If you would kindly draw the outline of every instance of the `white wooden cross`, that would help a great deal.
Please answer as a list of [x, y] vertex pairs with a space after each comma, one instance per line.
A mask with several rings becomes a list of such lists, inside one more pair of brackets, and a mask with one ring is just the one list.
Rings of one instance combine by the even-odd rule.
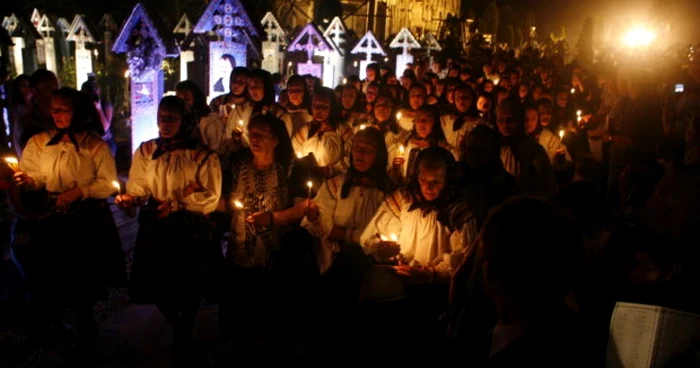
[[402, 28], [390, 44], [391, 48], [402, 48], [402, 54], [396, 56], [396, 69], [395, 71], [397, 75], [401, 75], [406, 68], [407, 64], [413, 63], [414, 57], [408, 52], [412, 48], [420, 48], [421, 46], [411, 32], [406, 28]]
[[193, 27], [192, 23], [188, 17], [187, 14], [183, 14], [183, 15], [177, 24], [173, 31], [174, 34], [181, 34], [187, 36], [191, 31]]
[[333, 49], [319, 53], [324, 56], [323, 84], [326, 87], [333, 88], [342, 81], [345, 73], [345, 49], [347, 30], [340, 17], [335, 17], [325, 30], [323, 35], [331, 45]]
[[92, 63], [92, 53], [86, 47], [86, 43], [95, 43], [95, 39], [82, 16], [76, 14], [71, 25], [66, 39], [75, 43], [76, 82], [79, 88], [87, 79], [88, 74], [93, 72]]
[[364, 53], [366, 58], [360, 62], [360, 68], [359, 73], [361, 79], [365, 79], [366, 75], [366, 66], [372, 63], [372, 55], [376, 54], [379, 55], [386, 56], [386, 53], [381, 45], [371, 31], [368, 31], [360, 40], [356, 45], [351, 51], [352, 54], [360, 54]]
[[280, 72], [284, 57], [284, 53], [279, 48], [287, 43], [285, 41], [286, 33], [272, 13], [268, 12], [263, 18], [261, 22], [267, 36], [267, 41], [263, 41], [262, 46], [263, 56], [262, 65], [262, 69], [274, 74]]
[[[46, 66], [46, 69], [56, 73], [58, 72], [56, 58], [54, 34], [55, 29], [52, 23], [45, 13], [41, 18], [36, 28], [43, 39], [43, 46], [44, 58]], [[41, 52], [41, 49], [36, 51]]]

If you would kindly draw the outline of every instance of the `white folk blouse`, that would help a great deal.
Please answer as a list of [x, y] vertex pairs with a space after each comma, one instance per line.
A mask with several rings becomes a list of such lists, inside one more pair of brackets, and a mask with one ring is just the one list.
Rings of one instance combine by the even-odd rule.
[[115, 162], [106, 143], [97, 135], [90, 133], [79, 133], [75, 135], [78, 145], [77, 149], [72, 142], [59, 142], [54, 145], [46, 146], [56, 132], [43, 132], [31, 138], [26, 145], [18, 167], [36, 182], [37, 188], [44, 189], [53, 193], [61, 193], [74, 188], [80, 188], [83, 198], [90, 198], [103, 199], [115, 194], [113, 183], [117, 178]]
[[316, 255], [322, 275], [330, 268], [335, 254], [339, 251], [338, 242], [329, 241], [328, 237], [335, 225], [346, 228], [346, 242], [359, 244], [362, 233], [379, 208], [385, 197], [384, 193], [375, 187], [367, 188], [360, 186], [352, 186], [347, 197], [342, 199], [341, 192], [346, 175], [338, 175], [324, 182], [313, 201], [319, 207], [319, 217], [314, 221], [309, 221], [308, 217], [303, 220], [301, 226], [307, 229], [311, 235], [320, 239], [321, 246]]
[[[151, 196], [159, 202], [169, 202], [173, 211], [182, 209], [196, 213], [209, 214], [217, 208], [221, 194], [221, 184], [222, 176], [219, 157], [211, 151], [203, 147], [194, 149], [177, 149], [163, 154], [156, 159], [151, 158], [157, 147], [156, 140], [151, 140], [141, 144], [134, 154], [127, 184], [127, 193], [133, 196], [142, 198]], [[190, 183], [198, 183], [202, 189], [188, 196], [183, 196], [183, 192]]]

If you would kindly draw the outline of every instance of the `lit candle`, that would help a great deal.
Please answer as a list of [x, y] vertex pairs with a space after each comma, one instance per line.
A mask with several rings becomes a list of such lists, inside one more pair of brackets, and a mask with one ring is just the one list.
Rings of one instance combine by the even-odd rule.
[[241, 210], [245, 207], [243, 205], [240, 201], [236, 200], [234, 202], [234, 206], [237, 210]]
[[565, 130], [560, 130], [559, 132], [560, 140], [563, 140], [565, 134]]
[[343, 83], [344, 85], [347, 84], [347, 78], [343, 78]]
[[298, 151], [297, 153], [296, 151], [296, 155], [298, 159], [300, 159], [304, 156], [302, 156], [302, 152]]
[[119, 196], [121, 193], [121, 187], [119, 182], [117, 181], [113, 181], [112, 184], [116, 191]]
[[310, 201], [311, 197], [311, 194], [313, 186], [313, 182], [312, 181], [308, 181], [306, 184], [308, 188], [308, 198]]
[[390, 238], [392, 242], [398, 242], [398, 238], [397, 235], [392, 233], [391, 235], [390, 233]]
[[399, 145], [398, 151], [399, 149], [399, 154], [402, 158], [405, 152], [405, 148], [404, 145]]
[[386, 236], [382, 235], [380, 235], [380, 240], [384, 242], [388, 241], [388, 238]]
[[388, 62], [389, 60], [388, 56], [387, 58], [386, 56], [384, 59], [385, 62]]
[[18, 162], [17, 158], [13, 157], [5, 157], [4, 159], [6, 163], [14, 172], [18, 171]]
[[402, 117], [402, 113], [400, 112], [399, 111], [396, 115], [397, 122], [399, 119], [400, 121]]
[[294, 64], [291, 62], [292, 61], [288, 62], [288, 67], [290, 67]]
[[356, 61], [354, 61], [353, 65], [354, 67], [358, 67], [358, 62]]
[[124, 78], [127, 79], [130, 77], [130, 71], [128, 70], [126, 70], [124, 74]]
[[571, 94], [574, 94], [575, 92], [575, 88], [573, 88], [570, 90]]
[[582, 110], [577, 110], [576, 115], [580, 117], [581, 115], [582, 117]]
[[577, 113], [577, 122], [581, 122], [582, 118], [582, 112], [581, 110], [577, 110], [576, 115]]
[[361, 125], [360, 126], [360, 130], [363, 130], [367, 127], [365, 126], [367, 125], [363, 124]]
[[243, 120], [239, 120], [238, 123], [238, 130], [241, 131], [243, 130], [244, 122]]

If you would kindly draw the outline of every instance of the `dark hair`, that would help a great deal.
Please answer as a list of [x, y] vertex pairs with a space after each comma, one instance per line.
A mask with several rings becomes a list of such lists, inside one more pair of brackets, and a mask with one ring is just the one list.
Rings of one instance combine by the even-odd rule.
[[24, 96], [22, 94], [20, 88], [20, 84], [25, 80], [29, 82], [30, 78], [28, 74], [21, 74], [14, 79], [11, 86], [11, 92], [10, 101], [13, 106], [19, 105], [21, 104], [25, 104]]
[[188, 80], [178, 83], [175, 87], [175, 91], [188, 91], [192, 93], [193, 97], [193, 105], [191, 114], [194, 119], [194, 123], [197, 124], [201, 118], [208, 115], [212, 111], [209, 107], [206, 102], [206, 98], [203, 92], [195, 82]]
[[[482, 229], [479, 253], [482, 262], [489, 262], [486, 274], [487, 280], [495, 283], [510, 297], [520, 302], [535, 301], [560, 301], [574, 286], [583, 257], [583, 238], [581, 230], [571, 218], [550, 204], [539, 199], [522, 197], [509, 200], [493, 211], [486, 221]], [[542, 224], [548, 224], [548, 231], [540, 232], [533, 230], [541, 228]]]
[[524, 110], [522, 106], [518, 101], [510, 97], [505, 99], [498, 105], [497, 110], [497, 114], [503, 113], [507, 113], [513, 116], [516, 120], [520, 124], [524, 123]]
[[[439, 109], [437, 107], [430, 105], [423, 105], [416, 110], [415, 115], [416, 116], [420, 113], [424, 113], [429, 115], [434, 121], [433, 127], [430, 134], [427, 138], [430, 142], [435, 145], [441, 141], [446, 141], [445, 135], [442, 126], [441, 122]], [[414, 134], [416, 129], [414, 124], [413, 130]]]
[[52, 72], [46, 69], [39, 69], [32, 73], [29, 79], [29, 84], [31, 89], [35, 89], [38, 88], [38, 84], [53, 78], [57, 79], [56, 75]]
[[298, 75], [293, 75], [288, 78], [287, 83], [287, 90], [292, 85], [301, 85], [304, 92], [304, 96], [300, 108], [304, 108], [310, 111], [311, 95], [308, 90], [304, 76]]
[[424, 202], [420, 188], [419, 179], [420, 167], [422, 166], [427, 168], [436, 169], [444, 167], [445, 171], [445, 185], [437, 202], [437, 208], [449, 205], [451, 200], [455, 195], [456, 162], [453, 154], [445, 149], [437, 146], [432, 146], [425, 149], [421, 150], [416, 159], [415, 165], [415, 169], [410, 178], [408, 184], [412, 196], [420, 202]]
[[381, 71], [380, 66], [378, 63], [371, 63], [366, 66], [366, 70], [369, 69], [374, 70], [376, 74], [375, 75], [376, 80], [379, 80]]
[[263, 86], [264, 94], [263, 98], [260, 102], [250, 101], [256, 105], [255, 106], [254, 110], [259, 111], [265, 106], [271, 105], [275, 100], [275, 93], [274, 82], [271, 74], [263, 69], [256, 69], [251, 71], [248, 75], [248, 80], [252, 79], [259, 80], [263, 82]]
[[230, 74], [229, 81], [229, 86], [230, 86], [235, 76], [243, 76], [247, 77], [249, 73], [249, 70], [245, 67], [235, 67]]
[[185, 104], [183, 100], [175, 96], [166, 96], [161, 99], [158, 107], [159, 111], [161, 109], [181, 115], [181, 123], [180, 128], [175, 138], [187, 140], [192, 137], [192, 132], [195, 127], [191, 119], [187, 119], [187, 116]]
[[376, 156], [373, 164], [367, 173], [360, 173], [354, 168], [352, 152], [350, 155], [350, 167], [345, 177], [341, 190], [341, 198], [345, 199], [349, 194], [352, 184], [354, 178], [359, 177], [368, 177], [376, 179], [378, 189], [385, 193], [389, 190], [389, 180], [386, 169], [388, 165], [388, 151], [385, 139], [382, 133], [374, 127], [367, 127], [356, 134], [353, 142], [357, 142], [357, 138], [365, 138], [374, 143], [376, 148]]
[[[339, 118], [341, 109], [337, 100], [335, 93], [332, 89], [325, 87], [319, 87], [321, 88], [316, 88], [313, 94], [312, 100], [317, 98], [329, 101], [330, 113], [328, 123], [334, 128], [336, 128], [341, 118]], [[316, 124], [312, 124], [311, 128], [308, 133], [308, 137], [312, 137], [316, 133], [320, 127]]]
[[224, 54], [219, 58], [229, 62], [232, 68], [236, 68], [236, 63], [235, 59], [232, 55], [228, 54]]
[[87, 94], [68, 87], [64, 87], [52, 93], [53, 98], [61, 98], [70, 100], [73, 114], [69, 130], [76, 133], [83, 132], [92, 132], [100, 136], [104, 135], [104, 129], [98, 116], [98, 112]]
[[278, 140], [278, 144], [274, 151], [275, 161], [282, 165], [285, 173], [288, 173], [292, 160], [294, 156], [292, 143], [288, 133], [284, 122], [275, 116], [268, 114], [267, 115], [259, 114], [251, 118], [248, 124], [248, 130], [256, 126], [268, 126], [273, 136]]

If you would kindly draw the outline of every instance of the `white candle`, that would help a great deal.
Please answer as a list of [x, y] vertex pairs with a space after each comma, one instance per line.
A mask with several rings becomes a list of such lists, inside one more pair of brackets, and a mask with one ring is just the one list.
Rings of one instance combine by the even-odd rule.
[[239, 120], [238, 123], [238, 130], [242, 132], [244, 126], [244, 122], [243, 120]]
[[117, 194], [121, 194], [121, 187], [119, 182], [117, 181], [113, 181], [112, 184], [115, 189], [116, 189], [117, 193]]
[[310, 201], [311, 197], [311, 194], [313, 186], [313, 182], [312, 181], [308, 181], [306, 184], [308, 188], [308, 198]]
[[404, 145], [399, 145], [398, 151], [399, 149], [399, 154], [402, 158], [405, 152], [405, 148]]
[[18, 162], [17, 158], [13, 157], [5, 157], [4, 159], [6, 163], [14, 172], [18, 171]]
[[565, 130], [560, 130], [559, 132], [560, 140], [563, 140], [565, 134]]

